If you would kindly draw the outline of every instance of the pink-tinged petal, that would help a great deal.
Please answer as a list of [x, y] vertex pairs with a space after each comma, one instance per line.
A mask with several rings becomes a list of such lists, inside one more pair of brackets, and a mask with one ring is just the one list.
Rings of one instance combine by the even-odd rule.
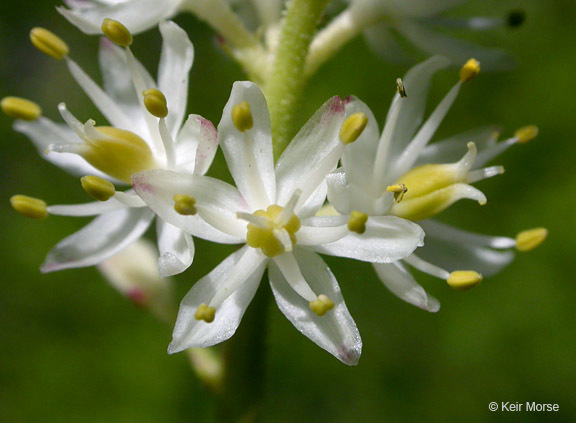
[[312, 290], [318, 295], [326, 295], [334, 304], [334, 308], [330, 310], [323, 316], [318, 316], [310, 309], [309, 302], [294, 291], [276, 264], [272, 260], [269, 266], [269, 279], [278, 307], [298, 330], [319, 346], [333, 355], [346, 365], [357, 365], [361, 354], [362, 342], [357, 327], [346, 306], [336, 279], [324, 261], [316, 254], [303, 248], [295, 248], [294, 252], [300, 271]]
[[177, 170], [200, 175], [204, 175], [208, 170], [213, 160], [217, 150], [218, 142], [218, 134], [213, 124], [208, 120], [198, 115], [189, 115], [189, 116], [178, 135], [176, 145], [176, 157], [177, 161], [176, 166]]

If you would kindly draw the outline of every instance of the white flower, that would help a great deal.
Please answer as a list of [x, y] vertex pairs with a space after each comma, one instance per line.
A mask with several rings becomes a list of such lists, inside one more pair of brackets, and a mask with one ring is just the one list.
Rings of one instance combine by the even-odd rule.
[[[390, 262], [408, 256], [422, 241], [422, 231], [416, 224], [391, 216], [373, 218], [366, 221], [353, 216], [315, 217], [326, 198], [325, 176], [334, 169], [345, 147], [344, 142], [354, 141], [366, 123], [360, 118], [345, 119], [345, 102], [336, 97], [324, 104], [301, 130], [274, 166], [268, 109], [260, 89], [251, 82], [236, 82], [218, 128], [220, 143], [230, 170], [238, 188], [210, 178], [152, 169], [133, 176], [134, 188], [156, 213], [170, 223], [185, 230], [189, 230], [189, 218], [174, 212], [173, 196], [181, 194], [195, 197], [197, 210], [204, 220], [246, 245], [228, 257], [209, 274], [197, 282], [182, 301], [169, 352], [173, 353], [192, 347], [207, 347], [226, 340], [233, 335], [267, 268], [272, 289], [278, 306], [298, 330], [346, 364], [357, 364], [361, 350], [361, 341], [356, 326], [347, 309], [335, 278], [317, 252], [373, 262]], [[352, 233], [349, 228], [363, 234]]]
[[461, 79], [449, 92], [423, 124], [426, 99], [432, 76], [450, 63], [447, 59], [436, 56], [416, 66], [408, 72], [403, 82], [407, 97], [398, 94], [394, 97], [381, 137], [376, 122], [368, 107], [359, 101], [349, 103], [347, 114], [362, 112], [369, 116], [368, 126], [359, 139], [345, 151], [342, 160], [343, 168], [328, 177], [328, 199], [338, 212], [347, 214], [352, 210], [359, 210], [371, 216], [394, 215], [419, 222], [426, 234], [425, 246], [401, 262], [373, 265], [386, 286], [395, 294], [406, 301], [431, 312], [439, 310], [439, 302], [427, 294], [406, 269], [405, 264], [445, 280], [456, 289], [468, 288], [482, 281], [479, 273], [489, 276], [499, 271], [511, 261], [514, 255], [510, 248], [529, 249], [541, 242], [545, 236], [545, 230], [528, 231], [521, 238], [492, 237], [465, 232], [434, 220], [429, 219], [460, 199], [466, 198], [475, 200], [482, 204], [486, 202], [485, 194], [469, 184], [504, 172], [501, 166], [483, 167], [488, 161], [514, 144], [526, 142], [536, 136], [536, 127], [527, 127], [519, 130], [513, 138], [498, 143], [496, 128], [485, 127], [457, 135], [447, 140], [428, 144], [456, 97], [465, 80], [473, 78], [479, 70], [479, 64], [471, 59], [461, 70]]
[[363, 31], [370, 46], [387, 60], [396, 61], [412, 61], [413, 55], [405, 46], [406, 40], [428, 56], [439, 54], [449, 58], [454, 64], [462, 63], [470, 57], [475, 57], [483, 63], [485, 70], [503, 70], [511, 68], [515, 61], [502, 49], [482, 47], [446, 34], [446, 31], [460, 30], [479, 31], [505, 26], [515, 27], [523, 22], [524, 16], [522, 12], [516, 11], [510, 13], [507, 18], [472, 17], [468, 19], [448, 18], [441, 15], [446, 11], [468, 0], [347, 0], [349, 6], [329, 23], [317, 36], [312, 44], [309, 59], [309, 72], [312, 73], [326, 60], [345, 43]]
[[[119, 48], [103, 37], [100, 48], [100, 61], [105, 89], [100, 88], [77, 64], [66, 55], [65, 59], [72, 76], [110, 123], [112, 127], [97, 127], [92, 119], [82, 124], [60, 103], [59, 110], [68, 126], [56, 123], [42, 116], [30, 121], [18, 120], [15, 125], [16, 130], [28, 135], [46, 159], [75, 175], [91, 175], [82, 181], [85, 189], [105, 201], [76, 205], [52, 205], [45, 210], [50, 214], [72, 216], [98, 216], [90, 224], [62, 241], [51, 251], [41, 269], [44, 272], [94, 265], [114, 255], [142, 236], [154, 219], [154, 214], [133, 191], [116, 192], [113, 185], [94, 176], [130, 184], [130, 174], [149, 168], [171, 169], [194, 174], [203, 174], [208, 170], [217, 148], [217, 133], [212, 123], [197, 115], [190, 115], [182, 126], [187, 103], [188, 77], [194, 54], [193, 47], [185, 32], [173, 22], [163, 22], [160, 26], [163, 42], [157, 84], [128, 49]], [[157, 218], [156, 225], [160, 253], [159, 268], [162, 277], [182, 272], [191, 264], [194, 254], [194, 245], [191, 235]], [[231, 238], [215, 231], [198, 217], [191, 217], [195, 227], [193, 234], [225, 242]], [[51, 38], [42, 32], [36, 35], [46, 44]], [[153, 116], [148, 110], [154, 111], [160, 118]]]

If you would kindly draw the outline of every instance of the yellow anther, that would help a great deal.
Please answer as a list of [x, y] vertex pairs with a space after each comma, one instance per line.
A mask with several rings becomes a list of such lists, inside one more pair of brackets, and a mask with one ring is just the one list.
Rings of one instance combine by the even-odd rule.
[[69, 54], [69, 47], [61, 38], [44, 28], [36, 27], [31, 30], [30, 35], [30, 39], [33, 45], [40, 51], [49, 56], [59, 60], [65, 57]]
[[409, 190], [408, 189], [405, 184], [395, 184], [387, 187], [386, 190], [389, 192], [393, 192], [394, 194], [394, 198], [397, 203], [400, 203], [404, 197], [405, 193]]
[[344, 121], [341, 127], [339, 134], [340, 141], [345, 144], [351, 143], [357, 140], [364, 130], [368, 123], [368, 118], [364, 112], [359, 112], [351, 115]]
[[142, 93], [144, 97], [144, 104], [149, 113], [159, 118], [165, 118], [168, 114], [167, 102], [165, 96], [160, 90], [153, 88], [146, 90]]
[[407, 97], [407, 93], [406, 92], [405, 87], [401, 78], [397, 78], [396, 80], [397, 90], [398, 94], [403, 98]]
[[118, 45], [122, 47], [127, 47], [131, 45], [133, 41], [132, 35], [128, 29], [121, 23], [117, 21], [107, 18], [102, 21], [101, 29], [104, 35], [113, 42]]
[[464, 82], [468, 82], [472, 80], [479, 74], [480, 70], [480, 62], [473, 58], [467, 61], [465, 65], [461, 68], [460, 73], [460, 79]]
[[366, 223], [368, 219], [368, 214], [357, 211], [352, 211], [347, 225], [349, 230], [358, 234], [363, 234], [366, 230]]
[[458, 290], [468, 290], [481, 283], [484, 277], [479, 273], [474, 271], [454, 271], [448, 276], [447, 282], [453, 289]]
[[529, 126], [522, 127], [517, 130], [514, 135], [517, 138], [518, 142], [522, 144], [530, 141], [537, 137], [539, 130], [537, 126], [533, 125], [529, 125]]
[[251, 129], [253, 126], [253, 117], [251, 111], [250, 105], [247, 101], [243, 101], [233, 107], [231, 115], [233, 123], [237, 130], [244, 132]]
[[97, 176], [85, 176], [81, 178], [81, 184], [83, 189], [91, 196], [97, 200], [102, 201], [106, 201], [112, 197], [113, 197], [116, 191], [114, 185], [110, 182]]
[[197, 209], [195, 207], [196, 201], [194, 197], [188, 195], [182, 194], [177, 194], [173, 196], [174, 206], [174, 210], [179, 214], [187, 216], [194, 215], [197, 213]]
[[284, 208], [277, 205], [271, 205], [265, 210], [258, 210], [252, 214], [259, 218], [265, 218], [265, 225], [263, 226], [252, 223], [247, 224], [247, 244], [253, 248], [260, 248], [266, 257], [275, 257], [287, 251], [287, 247], [294, 246], [297, 240], [295, 234], [301, 228], [301, 223], [298, 217], [294, 213], [289, 219], [287, 223], [278, 221]]
[[15, 195], [10, 198], [11, 206], [18, 212], [23, 215], [27, 217], [40, 220], [44, 219], [48, 216], [47, 207], [46, 203], [43, 200], [23, 195]]
[[516, 238], [516, 249], [523, 252], [529, 251], [537, 247], [547, 238], [548, 232], [547, 228], [534, 228], [536, 229], [527, 230], [519, 233]]
[[11, 117], [27, 121], [33, 121], [39, 118], [42, 112], [42, 111], [39, 105], [26, 99], [17, 97], [4, 97], [0, 103], [0, 107], [5, 114]]
[[327, 296], [322, 294], [323, 295], [319, 295], [317, 299], [309, 303], [309, 306], [312, 311], [319, 316], [322, 316], [326, 314], [326, 312], [334, 308], [334, 302], [330, 300]]
[[146, 142], [137, 135], [131, 132], [113, 127], [94, 127], [95, 135], [99, 138], [92, 138], [86, 142], [86, 147], [77, 153], [83, 157], [93, 166], [110, 176], [131, 184], [131, 175], [141, 171], [151, 169], [156, 167], [156, 165], [152, 151]]
[[200, 305], [199, 305], [196, 311], [194, 316], [196, 320], [202, 320], [206, 322], [206, 323], [210, 323], [214, 321], [216, 309], [206, 304], [202, 304]]

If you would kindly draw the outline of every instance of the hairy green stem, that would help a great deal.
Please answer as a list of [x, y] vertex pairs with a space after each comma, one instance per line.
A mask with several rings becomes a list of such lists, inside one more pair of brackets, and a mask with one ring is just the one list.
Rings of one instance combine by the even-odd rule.
[[309, 47], [321, 16], [329, 0], [288, 0], [285, 18], [282, 23], [280, 36], [273, 67], [265, 88], [271, 119], [274, 153], [276, 160], [288, 144], [295, 131], [295, 116], [305, 85], [304, 71]]

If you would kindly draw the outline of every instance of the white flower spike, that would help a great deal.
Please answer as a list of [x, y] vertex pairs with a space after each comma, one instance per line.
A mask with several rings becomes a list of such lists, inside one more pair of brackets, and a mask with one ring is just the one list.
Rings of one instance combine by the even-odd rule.
[[500, 166], [482, 167], [490, 160], [514, 144], [527, 142], [536, 136], [537, 128], [533, 126], [522, 128], [511, 138], [502, 142], [496, 142], [498, 133], [494, 127], [479, 128], [433, 144], [429, 142], [454, 101], [462, 85], [476, 77], [481, 65], [472, 58], [463, 66], [458, 83], [453, 87], [422, 125], [427, 94], [433, 74], [450, 64], [447, 59], [436, 56], [412, 68], [403, 80], [407, 96], [398, 93], [393, 99], [381, 137], [376, 122], [366, 105], [357, 100], [348, 104], [346, 114], [352, 115], [362, 112], [368, 116], [368, 125], [358, 140], [345, 151], [342, 159], [343, 167], [328, 176], [328, 198], [337, 213], [347, 214], [355, 210], [361, 210], [368, 215], [368, 222], [376, 216], [392, 215], [419, 222], [426, 234], [426, 246], [399, 262], [373, 264], [382, 282], [395, 294], [406, 301], [430, 312], [436, 312], [440, 306], [436, 299], [428, 295], [407, 270], [406, 265], [444, 280], [455, 289], [466, 289], [481, 283], [482, 276], [491, 276], [510, 263], [514, 254], [510, 249], [514, 247], [521, 251], [534, 248], [544, 240], [547, 234], [544, 228], [524, 232], [515, 239], [472, 234], [430, 219], [460, 199], [472, 199], [481, 204], [487, 203], [485, 195], [470, 184], [503, 173], [504, 169]]
[[315, 216], [325, 200], [326, 192], [325, 176], [335, 168], [344, 150], [360, 136], [366, 119], [355, 115], [350, 122], [345, 116], [346, 102], [336, 97], [325, 103], [299, 132], [274, 166], [269, 115], [264, 96], [257, 86], [249, 82], [236, 82], [218, 128], [220, 143], [230, 170], [238, 188], [210, 178], [161, 170], [148, 170], [133, 176], [134, 188], [143, 200], [163, 219], [180, 229], [189, 230], [190, 218], [175, 211], [174, 195], [186, 195], [194, 198], [196, 211], [207, 222], [245, 245], [227, 258], [209, 274], [197, 282], [182, 301], [169, 352], [174, 353], [193, 347], [206, 347], [222, 342], [233, 335], [267, 268], [272, 289], [278, 306], [295, 327], [320, 346], [348, 365], [355, 365], [359, 358], [362, 344], [355, 324], [346, 307], [335, 278], [317, 252], [372, 262], [387, 263], [406, 257], [422, 242], [423, 232], [417, 224], [391, 216], [371, 217], [368, 221], [348, 216]]
[[[121, 23], [106, 18], [101, 28], [111, 40], [102, 38], [99, 55], [105, 88], [100, 88], [70, 57], [65, 43], [53, 34], [38, 28], [32, 31], [32, 41], [40, 50], [65, 61], [72, 76], [108, 120], [111, 126], [96, 126], [92, 119], [81, 124], [61, 102], [59, 110], [67, 125], [58, 124], [41, 115], [40, 109], [31, 102], [9, 98], [2, 100], [2, 111], [20, 119], [15, 124], [15, 129], [27, 135], [46, 159], [75, 175], [82, 176], [82, 187], [99, 202], [78, 205], [44, 206], [44, 215], [97, 216], [95, 220], [78, 232], [61, 241], [49, 254], [41, 270], [45, 272], [94, 265], [113, 256], [142, 236], [154, 219], [154, 214], [133, 191], [117, 191], [113, 183], [131, 183], [131, 174], [147, 169], [167, 169], [201, 175], [208, 170], [217, 148], [217, 134], [213, 125], [199, 115], [190, 115], [184, 123], [188, 86], [188, 75], [193, 61], [194, 49], [185, 32], [173, 22], [161, 22], [160, 27], [163, 43], [157, 84], [132, 54], [128, 46], [132, 43], [132, 35]], [[156, 225], [160, 255], [158, 262], [161, 275], [165, 277], [184, 271], [193, 261], [194, 245], [190, 233], [213, 240], [230, 241], [230, 237], [216, 231], [193, 216], [193, 230], [187, 233], [158, 218]], [[37, 206], [32, 212], [32, 202], [18, 199], [13, 202], [15, 208], [24, 214], [40, 216]]]

